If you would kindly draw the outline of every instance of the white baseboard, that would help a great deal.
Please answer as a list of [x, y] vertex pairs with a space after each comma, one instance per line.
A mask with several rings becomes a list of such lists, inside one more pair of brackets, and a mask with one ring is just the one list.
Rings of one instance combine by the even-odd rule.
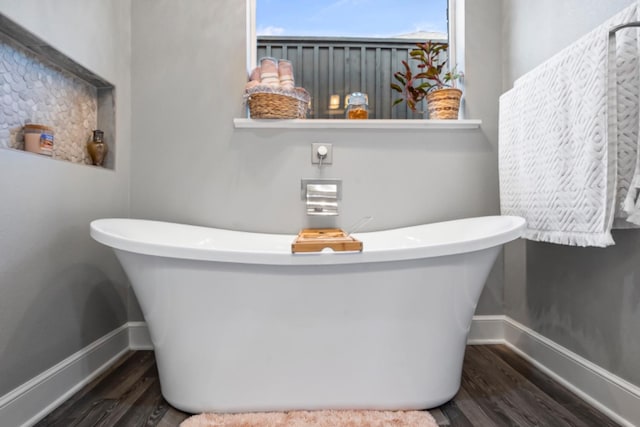
[[505, 316], [504, 333], [504, 343], [539, 369], [623, 426], [640, 426], [640, 388], [611, 373], [510, 318]]
[[640, 388], [611, 373], [510, 318], [506, 316], [474, 316], [467, 343], [470, 345], [505, 344], [539, 369], [623, 426], [640, 426]]
[[96, 377], [110, 366], [129, 350], [128, 324], [125, 324], [82, 349], [10, 392], [0, 397], [0, 426], [32, 426], [61, 404], [77, 391]]
[[[468, 337], [468, 344], [505, 344], [538, 368], [623, 426], [640, 426], [640, 388], [605, 370], [508, 317], [500, 316], [475, 316]], [[145, 322], [130, 322], [108, 334], [19, 387], [0, 398], [0, 425], [30, 427], [110, 366], [128, 350], [148, 350], [153, 348]]]
[[141, 321], [137, 321], [128, 323], [129, 337], [129, 348], [132, 350], [153, 350], [153, 347], [146, 323], [147, 322]]
[[467, 345], [474, 345], [499, 344], [504, 343], [504, 327], [506, 319], [506, 316], [502, 315], [480, 315], [473, 317], [472, 325], [467, 338]]

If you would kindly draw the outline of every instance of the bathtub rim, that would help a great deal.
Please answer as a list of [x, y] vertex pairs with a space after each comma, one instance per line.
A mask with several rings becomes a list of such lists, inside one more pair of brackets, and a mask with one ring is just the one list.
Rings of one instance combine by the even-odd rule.
[[[124, 251], [153, 256], [192, 260], [271, 265], [321, 265], [366, 263], [410, 260], [468, 253], [498, 246], [521, 237], [527, 222], [522, 217], [494, 215], [459, 219], [434, 223], [402, 227], [396, 229], [357, 233], [352, 235], [364, 242], [363, 252], [331, 252], [292, 254], [290, 247], [296, 235], [244, 232], [160, 221], [126, 218], [108, 218], [93, 220], [90, 225], [90, 235], [96, 241], [110, 247]], [[123, 222], [130, 226], [156, 225], [193, 230], [201, 229], [213, 232], [220, 230], [226, 233], [234, 233], [239, 237], [272, 239], [274, 244], [270, 250], [244, 250], [203, 248], [162, 244], [156, 242], [135, 240], [107, 230], [115, 222]], [[502, 226], [497, 232], [481, 235], [469, 240], [454, 240], [444, 243], [420, 246], [391, 248], [377, 248], [366, 245], [368, 238], [372, 236], [378, 237], [383, 233], [407, 233], [424, 231], [436, 227], [452, 227], [452, 230], [464, 222], [477, 222], [479, 227], [484, 222], [489, 222], [493, 225], [499, 221]]]

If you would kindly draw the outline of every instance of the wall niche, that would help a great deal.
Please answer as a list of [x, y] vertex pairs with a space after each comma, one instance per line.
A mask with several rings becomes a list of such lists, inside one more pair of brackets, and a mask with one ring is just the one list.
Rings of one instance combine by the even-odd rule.
[[24, 150], [23, 126], [28, 123], [37, 123], [53, 128], [54, 136], [53, 158], [88, 165], [92, 164], [87, 148], [94, 129], [104, 130], [104, 140], [108, 147], [108, 153], [103, 164], [104, 168], [115, 169], [115, 86], [71, 59], [5, 16], [0, 13], [0, 148]]

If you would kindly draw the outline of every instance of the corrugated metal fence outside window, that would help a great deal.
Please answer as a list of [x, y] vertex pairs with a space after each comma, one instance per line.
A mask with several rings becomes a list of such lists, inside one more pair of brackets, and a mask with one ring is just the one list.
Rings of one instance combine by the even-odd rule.
[[[345, 95], [354, 92], [362, 92], [368, 95], [371, 119], [413, 119], [423, 118], [422, 114], [410, 111], [404, 102], [396, 106], [391, 105], [400, 96], [390, 88], [394, 72], [404, 70], [401, 60], [408, 60], [410, 51], [415, 47], [415, 43], [426, 40], [354, 38], [258, 36], [257, 41], [257, 50], [258, 58], [266, 56], [290, 60], [293, 64], [296, 82], [296, 86], [304, 87], [312, 96], [310, 118], [344, 118]], [[331, 94], [339, 96], [340, 103], [339, 108], [330, 109]], [[411, 67], [417, 72], [416, 61], [410, 60]], [[426, 104], [420, 107], [426, 111]]]

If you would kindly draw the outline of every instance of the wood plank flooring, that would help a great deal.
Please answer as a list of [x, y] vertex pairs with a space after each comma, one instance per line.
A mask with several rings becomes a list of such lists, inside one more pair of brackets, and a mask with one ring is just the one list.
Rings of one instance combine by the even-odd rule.
[[[546, 426], [605, 427], [618, 425], [527, 362], [503, 345], [468, 346], [465, 357], [461, 389], [452, 401], [430, 411], [442, 427]], [[112, 367], [69, 399], [40, 422], [36, 426], [59, 427], [119, 426], [128, 427], [176, 427], [190, 415], [172, 408], [161, 396], [155, 360], [152, 351], [136, 351], [128, 354]]]

